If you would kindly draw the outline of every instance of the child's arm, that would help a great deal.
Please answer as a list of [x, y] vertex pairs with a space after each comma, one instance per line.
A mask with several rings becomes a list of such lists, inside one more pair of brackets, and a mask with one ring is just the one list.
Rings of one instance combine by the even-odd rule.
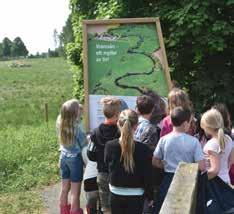
[[206, 167], [203, 153], [201, 145], [199, 141], [197, 140], [199, 139], [195, 139], [196, 141], [194, 155], [194, 160], [197, 164], [198, 162], [199, 171], [200, 169], [203, 173], [206, 169]]
[[97, 151], [96, 142], [95, 131], [92, 131], [94, 132], [90, 134], [89, 140], [88, 144], [87, 155], [89, 159], [90, 160], [96, 162], [97, 162]]
[[157, 158], [158, 157], [153, 157], [152, 161], [152, 165], [158, 168], [159, 168], [163, 169], [164, 167], [163, 161]]
[[203, 160], [205, 159], [201, 160], [197, 162], [198, 164], [199, 170], [203, 172], [207, 170], [206, 169], [205, 160]]
[[145, 147], [145, 152], [142, 147], [142, 156], [144, 153], [144, 161], [143, 159], [144, 165], [143, 169], [144, 177], [144, 183], [145, 195], [148, 200], [148, 201], [152, 203], [151, 201], [153, 200], [153, 188], [152, 165], [152, 154], [150, 150], [146, 145]]
[[163, 139], [162, 137], [159, 141], [158, 145], [157, 145], [155, 150], [153, 154], [152, 165], [158, 168], [164, 168], [164, 165], [162, 160], [163, 160], [164, 153], [163, 150]]
[[210, 151], [209, 149], [208, 153], [210, 162], [210, 167], [208, 171], [208, 179], [211, 179], [217, 176], [219, 172], [220, 168], [220, 158], [219, 154], [213, 151]]
[[87, 140], [86, 135], [80, 126], [78, 129], [78, 136], [77, 136], [79, 144], [80, 144], [81, 150], [87, 145]]
[[234, 163], [234, 148], [233, 146], [229, 159], [229, 164], [228, 162], [229, 166], [229, 170]]

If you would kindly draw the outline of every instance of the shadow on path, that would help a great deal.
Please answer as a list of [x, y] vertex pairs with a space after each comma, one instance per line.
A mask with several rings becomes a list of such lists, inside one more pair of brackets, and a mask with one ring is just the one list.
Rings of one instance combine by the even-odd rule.
[[[52, 186], [46, 187], [41, 193], [42, 198], [45, 210], [44, 214], [59, 214], [59, 203], [58, 198], [59, 200], [60, 187], [60, 183], [58, 183]], [[81, 198], [81, 206], [84, 210], [85, 206], [85, 195], [83, 191], [83, 187], [82, 185]]]

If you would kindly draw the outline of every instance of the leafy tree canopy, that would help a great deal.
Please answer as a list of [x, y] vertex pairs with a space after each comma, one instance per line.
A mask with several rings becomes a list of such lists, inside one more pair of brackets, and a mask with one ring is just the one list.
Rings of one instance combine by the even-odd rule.
[[72, 10], [71, 19], [75, 42], [67, 44], [67, 56], [71, 63], [75, 74], [75, 93], [81, 100], [83, 97], [82, 51], [82, 19], [89, 19], [129, 18], [138, 17], [160, 17], [169, 64], [170, 66], [172, 79], [176, 80], [188, 91], [197, 111], [202, 111], [216, 102], [225, 102], [234, 115], [234, 91], [231, 86], [234, 81], [234, 69], [233, 65], [234, 53], [234, 28], [233, 21], [234, 15], [233, 11], [234, 7], [234, 0], [223, 1], [217, 0], [206, 0], [202, 1], [192, 0], [157, 0], [159, 1], [150, 0], [141, 1], [131, 0], [70, 0], [70, 5]]
[[13, 42], [11, 48], [11, 54], [13, 57], [18, 56], [26, 56], [28, 55], [28, 51], [25, 45], [21, 39], [20, 37], [16, 37]]
[[13, 57], [26, 56], [28, 55], [28, 51], [25, 45], [21, 39], [20, 37], [16, 37], [12, 42], [9, 38], [5, 37], [2, 42], [0, 46], [0, 58], [6, 58]]
[[10, 39], [6, 37], [5, 37], [2, 42], [2, 55], [5, 57], [10, 57], [11, 55], [11, 49], [12, 43]]

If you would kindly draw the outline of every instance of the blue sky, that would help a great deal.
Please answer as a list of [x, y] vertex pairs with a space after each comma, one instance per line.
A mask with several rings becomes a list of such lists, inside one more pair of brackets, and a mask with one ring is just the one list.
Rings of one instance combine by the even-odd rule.
[[69, 0], [0, 0], [0, 43], [5, 36], [12, 40], [17, 36], [21, 37], [30, 53], [42, 52], [46, 52], [49, 48], [54, 49], [54, 45], [53, 34], [55, 28], [60, 33], [65, 23], [69, 14]]

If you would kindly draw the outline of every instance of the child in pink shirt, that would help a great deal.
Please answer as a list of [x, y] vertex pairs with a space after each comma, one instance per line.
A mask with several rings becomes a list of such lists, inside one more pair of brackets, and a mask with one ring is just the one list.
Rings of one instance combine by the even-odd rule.
[[[187, 93], [181, 89], [177, 88], [174, 88], [169, 92], [168, 97], [168, 102], [169, 112], [170, 112], [176, 107], [180, 106], [184, 108], [188, 108], [191, 109], [191, 103], [190, 101]], [[169, 115], [163, 119], [161, 132], [160, 133], [160, 137], [161, 137], [169, 133], [173, 130], [173, 128], [170, 115]], [[190, 126], [190, 128], [189, 133], [193, 133]]]

